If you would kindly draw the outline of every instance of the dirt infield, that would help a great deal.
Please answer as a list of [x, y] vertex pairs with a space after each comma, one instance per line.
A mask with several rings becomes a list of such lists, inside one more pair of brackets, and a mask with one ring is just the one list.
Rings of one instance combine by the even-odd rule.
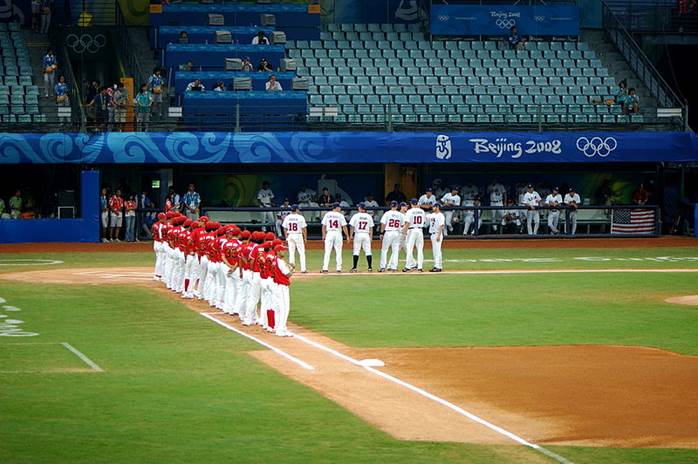
[[689, 295], [687, 296], [682, 296], [667, 298], [665, 302], [673, 304], [678, 304], [692, 306], [698, 306], [698, 295]]
[[[656, 238], [580, 238], [573, 239], [563, 238], [507, 239], [462, 239], [446, 240], [442, 248], [457, 249], [529, 248], [533, 249], [552, 248], [633, 248], [656, 247], [693, 247], [698, 246], [698, 239], [687, 237], [668, 236]], [[0, 244], [0, 253], [42, 253], [75, 252], [139, 252], [152, 250], [152, 242], [122, 243], [38, 243]], [[308, 241], [307, 249], [322, 249], [324, 245], [320, 240]], [[380, 248], [378, 241], [374, 241], [373, 248]], [[425, 247], [430, 248], [429, 240], [425, 240]]]
[[[698, 357], [679, 355], [661, 350], [635, 347], [587, 346], [403, 349], [354, 349], [298, 326], [290, 325], [295, 333], [358, 360], [372, 358], [386, 363], [380, 370], [426, 390], [464, 409], [537, 443], [624, 447], [698, 447], [698, 391]], [[219, 312], [199, 301], [181, 300], [152, 279], [152, 268], [113, 268], [109, 269], [75, 269], [59, 274], [52, 271], [30, 271], [0, 275], [0, 279], [31, 282], [104, 285], [131, 283], [146, 286], [180, 301], [194, 311], [208, 313], [214, 318], [262, 340], [313, 366], [314, 371], [303, 369], [271, 350], [249, 352], [253, 356], [288, 376], [312, 388], [394, 437], [405, 440], [444, 441], [490, 444], [507, 444], [511, 441], [435, 402], [373, 374], [368, 370], [303, 342], [301, 338], [279, 338], [255, 328], [242, 327], [237, 319]]]

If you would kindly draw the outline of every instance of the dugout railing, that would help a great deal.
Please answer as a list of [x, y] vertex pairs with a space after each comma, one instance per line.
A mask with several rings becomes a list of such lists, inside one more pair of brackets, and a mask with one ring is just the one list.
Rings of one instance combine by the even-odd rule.
[[[452, 213], [452, 229], [446, 238], [450, 239], [504, 238], [595, 237], [608, 237], [659, 236], [661, 232], [660, 207], [652, 205], [584, 205], [573, 209], [565, 206], [556, 208], [542, 207], [534, 209], [539, 215], [538, 234], [528, 236], [527, 208], [515, 205], [502, 207], [496, 206], [464, 206], [453, 208], [442, 208], [442, 212], [447, 216]], [[201, 212], [213, 220], [227, 224], [234, 223], [245, 228], [278, 231], [277, 222], [282, 215], [289, 212], [288, 208], [274, 207], [270, 208], [248, 207], [203, 207]], [[308, 239], [321, 239], [321, 218], [329, 208], [317, 207], [302, 207], [301, 211], [308, 224]], [[548, 224], [548, 218], [555, 210], [559, 211], [558, 234], [552, 234]], [[387, 207], [367, 208], [373, 214], [377, 233], [380, 217]], [[341, 208], [348, 220], [356, 211], [356, 205]], [[576, 234], [572, 234], [573, 217], [576, 212]], [[647, 214], [636, 214], [640, 212], [647, 212]]]

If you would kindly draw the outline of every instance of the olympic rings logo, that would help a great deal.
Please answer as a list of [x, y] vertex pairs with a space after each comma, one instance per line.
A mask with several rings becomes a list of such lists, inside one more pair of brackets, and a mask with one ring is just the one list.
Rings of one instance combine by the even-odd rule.
[[86, 52], [95, 54], [106, 45], [106, 39], [105, 35], [99, 34], [92, 36], [89, 34], [83, 34], [79, 36], [75, 34], [70, 34], [66, 36], [66, 45], [76, 53], [82, 53]]
[[585, 137], [581, 137], [577, 139], [576, 144], [577, 149], [585, 155], [590, 158], [596, 155], [603, 157], [607, 156], [616, 149], [618, 144], [615, 138], [611, 137], [608, 137], [604, 139], [600, 137], [592, 137], [590, 140]]
[[496, 25], [501, 29], [511, 29], [512, 27], [516, 25], [516, 21], [513, 19], [497, 19], [496, 21]]

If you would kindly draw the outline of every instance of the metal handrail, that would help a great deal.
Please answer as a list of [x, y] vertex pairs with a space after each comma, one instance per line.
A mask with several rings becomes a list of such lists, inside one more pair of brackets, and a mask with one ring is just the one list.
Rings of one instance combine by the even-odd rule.
[[142, 84], [147, 82], [149, 75], [144, 72], [137, 55], [132, 51], [136, 49], [132, 45], [130, 40], [128, 31], [122, 10], [121, 3], [117, 1], [116, 4], [116, 23], [118, 39], [117, 40], [120, 55], [127, 60], [127, 66], [130, 70], [132, 72], [136, 87], [137, 88]]
[[62, 52], [64, 59], [64, 69], [67, 75], [67, 78], [71, 84], [72, 92], [70, 103], [73, 112], [76, 112], [79, 117], [79, 130], [83, 133], [86, 129], [86, 116], [81, 94], [81, 83], [76, 78], [69, 57], [70, 56], [65, 45], [63, 45]]
[[[679, 97], [663, 78], [632, 36], [605, 1], [602, 3], [604, 28], [613, 43], [623, 55], [631, 67], [657, 100], [659, 104], [665, 107], [680, 107], [685, 116], [688, 101]], [[688, 120], [684, 115], [685, 128], [688, 131]]]

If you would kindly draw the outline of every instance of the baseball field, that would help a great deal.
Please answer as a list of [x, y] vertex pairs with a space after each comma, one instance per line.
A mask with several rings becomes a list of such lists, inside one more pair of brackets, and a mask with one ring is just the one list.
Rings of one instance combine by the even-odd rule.
[[[199, 301], [181, 299], [152, 279], [152, 244], [0, 245], [0, 463], [375, 463], [379, 462], [434, 463], [698, 463], [698, 240], [686, 238], [653, 239], [497, 241], [448, 242], [444, 249], [444, 273], [320, 274], [321, 250], [308, 250], [309, 274], [294, 276], [291, 291], [290, 339], [249, 327]], [[352, 259], [345, 245], [344, 270], [348, 270]]]

